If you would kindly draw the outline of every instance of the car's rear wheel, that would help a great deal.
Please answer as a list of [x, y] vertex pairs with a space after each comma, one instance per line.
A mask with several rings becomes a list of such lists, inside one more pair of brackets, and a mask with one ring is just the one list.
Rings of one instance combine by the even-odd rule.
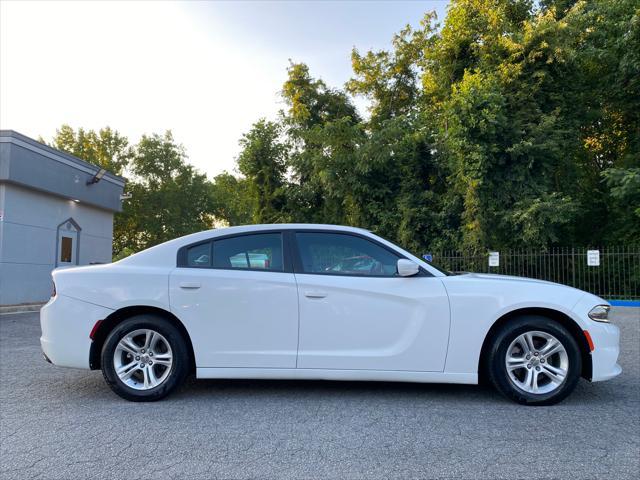
[[165, 318], [149, 315], [140, 315], [128, 319], [117, 325], [107, 338], [102, 350], [101, 365], [105, 380], [115, 393], [129, 401], [154, 401], [163, 398], [180, 385], [188, 373], [189, 357], [187, 346], [179, 330]]
[[492, 341], [488, 357], [488, 373], [493, 384], [501, 393], [522, 404], [531, 405], [550, 405], [561, 401], [573, 391], [580, 377], [582, 362], [579, 347], [570, 333], [560, 323], [545, 317], [532, 315], [519, 317], [505, 324]]

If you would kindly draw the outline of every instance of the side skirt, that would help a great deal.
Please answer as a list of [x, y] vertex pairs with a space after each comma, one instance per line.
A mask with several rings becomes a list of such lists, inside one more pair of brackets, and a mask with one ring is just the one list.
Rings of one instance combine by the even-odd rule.
[[196, 377], [200, 379], [274, 379], [289, 380], [293, 379], [308, 380], [360, 381], [387, 381], [427, 383], [478, 384], [478, 377], [477, 373], [455, 373], [433, 372], [401, 371], [359, 370], [302, 369], [241, 368], [196, 368]]

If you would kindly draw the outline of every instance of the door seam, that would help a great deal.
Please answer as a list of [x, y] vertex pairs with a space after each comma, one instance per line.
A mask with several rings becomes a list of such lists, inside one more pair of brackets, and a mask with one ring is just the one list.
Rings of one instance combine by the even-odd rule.
[[300, 341], [300, 331], [301, 327], [300, 316], [300, 292], [298, 283], [297, 278], [295, 273], [293, 273], [294, 279], [296, 286], [297, 310], [297, 322], [298, 326], [297, 333], [297, 342], [296, 355], [295, 368], [298, 368], [299, 351]]

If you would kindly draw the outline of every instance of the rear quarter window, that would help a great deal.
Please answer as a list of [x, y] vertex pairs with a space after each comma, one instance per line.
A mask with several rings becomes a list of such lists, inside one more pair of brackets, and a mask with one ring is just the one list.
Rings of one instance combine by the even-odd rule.
[[211, 242], [206, 242], [208, 243], [199, 244], [188, 248], [186, 254], [186, 266], [195, 268], [202, 267], [211, 267]]

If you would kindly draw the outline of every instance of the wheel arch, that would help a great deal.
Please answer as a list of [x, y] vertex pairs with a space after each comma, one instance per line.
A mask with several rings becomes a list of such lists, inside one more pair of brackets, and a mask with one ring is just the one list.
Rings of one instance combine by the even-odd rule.
[[590, 381], [592, 377], [592, 360], [589, 345], [582, 329], [573, 319], [566, 314], [560, 311], [548, 308], [536, 307], [529, 307], [513, 310], [504, 314], [495, 321], [489, 330], [483, 342], [478, 363], [478, 369], [479, 381], [484, 382], [487, 378], [487, 357], [490, 349], [491, 341], [504, 325], [512, 319], [524, 315], [536, 315], [549, 318], [557, 322], [567, 329], [579, 346], [582, 359], [582, 369], [581, 376]]
[[183, 323], [172, 313], [164, 309], [157, 307], [145, 305], [138, 305], [121, 308], [115, 311], [105, 318], [100, 324], [93, 337], [90, 349], [89, 358], [89, 365], [92, 370], [101, 369], [101, 352], [104, 344], [109, 334], [118, 324], [127, 319], [137, 315], [148, 314], [160, 316], [171, 322], [180, 332], [185, 340], [189, 351], [190, 363], [190, 370], [195, 372], [195, 354], [190, 336]]

